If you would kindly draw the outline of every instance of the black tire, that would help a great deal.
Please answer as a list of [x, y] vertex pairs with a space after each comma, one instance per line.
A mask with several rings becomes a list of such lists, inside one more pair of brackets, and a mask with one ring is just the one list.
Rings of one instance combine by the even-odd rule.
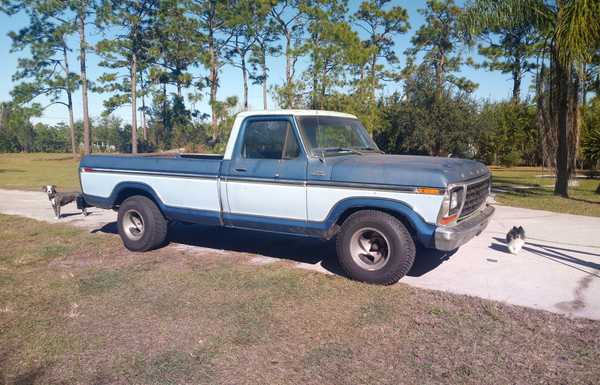
[[[164, 245], [167, 235], [168, 225], [167, 221], [155, 203], [150, 199], [144, 196], [133, 196], [128, 198], [120, 205], [118, 213], [118, 232], [126, 248], [132, 251], [136, 251], [141, 252], [151, 250]], [[141, 218], [141, 231], [134, 225], [130, 224], [135, 223], [139, 224]]]
[[[363, 210], [353, 214], [344, 221], [337, 236], [336, 243], [337, 254], [340, 265], [349, 277], [356, 280], [369, 283], [387, 285], [395, 283], [403, 277], [411, 268], [415, 259], [416, 249], [414, 241], [404, 224], [396, 218], [384, 212], [373, 210]], [[383, 255], [387, 256], [385, 263], [381, 259]], [[361, 253], [367, 249], [363, 246], [368, 246], [368, 253]], [[371, 257], [372, 251], [375, 255], [372, 261]]]

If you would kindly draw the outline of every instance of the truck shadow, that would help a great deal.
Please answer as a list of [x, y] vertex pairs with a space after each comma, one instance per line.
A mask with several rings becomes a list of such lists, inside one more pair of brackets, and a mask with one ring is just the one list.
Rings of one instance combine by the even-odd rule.
[[[589, 268], [595, 270], [600, 270], [600, 264], [594, 261], [600, 254], [590, 252], [586, 251], [546, 244], [531, 242], [527, 240], [525, 244], [522, 248], [522, 250], [527, 251], [533, 254], [565, 265], [576, 269], [585, 268]], [[495, 250], [508, 253], [508, 250], [505, 239], [497, 237], [493, 237], [496, 243], [492, 243], [489, 247]], [[589, 258], [593, 260], [582, 259], [584, 258]]]
[[[320, 263], [323, 268], [337, 275], [346, 276], [337, 261], [335, 246], [335, 240], [325, 241], [317, 239], [256, 231], [215, 227], [191, 224], [175, 223], [169, 226], [168, 241], [172, 244], [177, 244], [259, 255], [315, 265]], [[415, 262], [407, 275], [415, 277], [421, 276], [433, 270], [449, 259], [452, 253], [446, 253], [435, 250], [418, 247]], [[92, 231], [92, 233], [99, 232], [114, 234], [118, 234], [116, 222], [111, 222], [98, 229]]]

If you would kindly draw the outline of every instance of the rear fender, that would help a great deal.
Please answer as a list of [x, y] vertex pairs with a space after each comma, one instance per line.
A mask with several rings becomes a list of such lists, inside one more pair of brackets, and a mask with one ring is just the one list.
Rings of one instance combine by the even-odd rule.
[[140, 182], [120, 182], [115, 187], [109, 197], [105, 198], [84, 194], [85, 201], [93, 206], [108, 209], [115, 209], [127, 198], [134, 195], [143, 195], [154, 201], [163, 212], [166, 207], [154, 189], [147, 184]]

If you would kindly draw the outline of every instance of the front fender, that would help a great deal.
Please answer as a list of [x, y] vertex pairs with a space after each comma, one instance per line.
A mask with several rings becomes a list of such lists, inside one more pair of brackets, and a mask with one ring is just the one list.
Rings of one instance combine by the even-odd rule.
[[387, 198], [361, 197], [345, 198], [338, 202], [330, 211], [325, 221], [326, 233], [333, 235], [337, 224], [350, 212], [356, 211], [358, 209], [370, 209], [384, 211], [404, 219], [414, 230], [417, 240], [422, 244], [427, 247], [432, 245], [435, 232], [436, 226], [428, 223], [416, 212], [415, 212], [411, 206], [404, 202]]

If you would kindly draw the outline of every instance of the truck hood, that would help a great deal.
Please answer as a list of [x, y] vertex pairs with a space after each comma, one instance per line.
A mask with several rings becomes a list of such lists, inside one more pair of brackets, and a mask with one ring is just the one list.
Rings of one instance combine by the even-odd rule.
[[394, 185], [432, 187], [445, 188], [448, 184], [461, 182], [488, 175], [489, 171], [486, 166], [479, 162], [465, 159], [423, 156], [371, 154], [328, 157], [326, 162], [331, 168], [331, 181], [359, 183], [367, 183]]

